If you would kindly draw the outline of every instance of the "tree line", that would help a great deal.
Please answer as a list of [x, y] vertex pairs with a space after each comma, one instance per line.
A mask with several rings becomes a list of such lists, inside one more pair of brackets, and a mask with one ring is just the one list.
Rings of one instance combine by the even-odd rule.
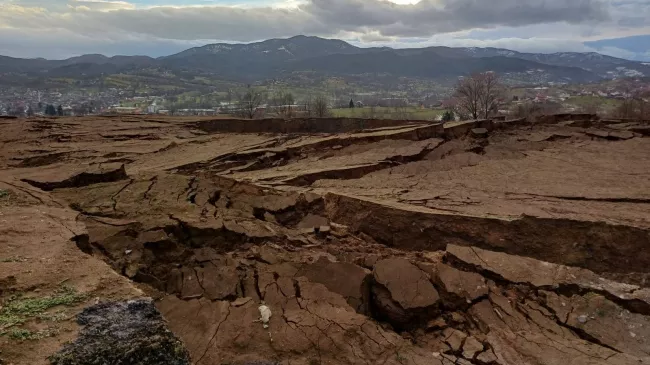
[[308, 95], [302, 101], [297, 102], [292, 93], [285, 91], [279, 91], [269, 97], [265, 91], [250, 86], [245, 92], [237, 96], [237, 102], [233, 114], [242, 118], [252, 119], [266, 114], [284, 118], [290, 118], [300, 115], [308, 117], [327, 117], [331, 116], [331, 107], [328, 98], [321, 94], [315, 95]]

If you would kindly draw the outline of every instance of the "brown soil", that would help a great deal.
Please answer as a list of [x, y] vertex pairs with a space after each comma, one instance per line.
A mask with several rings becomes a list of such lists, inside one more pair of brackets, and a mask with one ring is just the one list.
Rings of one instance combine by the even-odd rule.
[[[527, 121], [480, 121], [435, 125], [348, 120], [314, 121], [244, 121], [131, 117], [0, 121], [0, 364], [41, 364], [79, 333], [74, 315], [93, 303], [149, 296], [187, 348], [194, 364], [607, 364], [650, 364], [650, 167], [650, 140], [641, 133], [648, 124], [632, 121], [600, 121], [590, 115], [564, 115]], [[75, 300], [36, 311], [16, 312], [16, 304], [26, 300], [47, 302], [64, 288], [78, 294]], [[273, 312], [267, 324], [260, 321], [261, 303]], [[20, 323], [8, 316], [20, 314]]]

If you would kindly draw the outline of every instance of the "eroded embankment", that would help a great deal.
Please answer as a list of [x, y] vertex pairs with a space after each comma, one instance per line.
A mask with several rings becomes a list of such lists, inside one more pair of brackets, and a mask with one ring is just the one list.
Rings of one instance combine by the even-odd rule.
[[[157, 291], [157, 305], [174, 331], [185, 343], [195, 363], [266, 361], [306, 363], [389, 363], [440, 364], [469, 362], [474, 364], [555, 363], [561, 359], [587, 364], [632, 364], [648, 357], [649, 299], [648, 289], [607, 281], [590, 271], [538, 261], [534, 258], [609, 272], [644, 271], [643, 256], [637, 249], [619, 244], [646, 245], [647, 232], [636, 228], [581, 222], [556, 221], [527, 218], [511, 221], [488, 218], [447, 215], [411, 207], [390, 206], [333, 194], [325, 196], [275, 190], [221, 177], [169, 175], [165, 174], [53, 191], [81, 213], [78, 219], [86, 225], [89, 234], [76, 238], [80, 249], [105, 259], [118, 272]], [[257, 321], [262, 300], [273, 311], [268, 330]]]
[[[137, 283], [152, 298], [175, 335], [183, 341], [194, 364], [499, 364], [639, 364], [650, 363], [650, 293], [646, 287], [650, 257], [644, 250], [650, 239], [647, 229], [592, 221], [523, 217], [508, 219], [450, 212], [333, 193], [318, 195], [298, 187], [322, 178], [299, 169], [295, 175], [269, 175], [260, 181], [283, 183], [282, 190], [216, 175], [219, 167], [263, 175], [263, 170], [302, 162], [304, 155], [317, 154], [326, 171], [334, 171], [349, 153], [345, 147], [357, 147], [355, 158], [377, 164], [421, 159], [448, 138], [473, 132], [479, 140], [483, 131], [471, 131], [485, 120], [447, 126], [439, 137], [440, 125], [411, 127], [342, 137], [331, 137], [285, 146], [226, 153], [215, 159], [179, 168], [189, 176], [171, 173], [126, 174], [123, 167], [94, 171], [91, 178], [78, 174], [68, 178], [34, 180], [78, 213], [75, 221], [87, 231], [74, 237], [78, 249], [108, 263], [115, 271]], [[186, 361], [186, 354], [169, 335], [163, 343], [179, 361]], [[129, 313], [129, 305], [99, 306], [98, 311]], [[155, 311], [143, 304], [146, 316], [164, 333]], [[259, 317], [261, 303], [273, 314], [267, 320]], [[625, 279], [627, 285], [603, 277]], [[144, 348], [156, 342], [142, 341]]]

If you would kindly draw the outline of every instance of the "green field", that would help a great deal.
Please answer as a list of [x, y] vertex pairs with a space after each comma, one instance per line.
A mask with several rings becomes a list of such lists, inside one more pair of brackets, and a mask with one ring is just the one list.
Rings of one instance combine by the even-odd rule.
[[344, 108], [332, 109], [332, 113], [336, 117], [364, 118], [387, 119], [423, 120], [437, 120], [444, 112], [444, 110], [438, 109], [423, 109], [416, 107], [393, 108], [391, 107], [365, 107], [361, 108]]
[[579, 109], [587, 112], [591, 112], [608, 113], [613, 111], [621, 105], [622, 101], [615, 99], [611, 99], [598, 96], [577, 96], [569, 98], [564, 103], [575, 105]]

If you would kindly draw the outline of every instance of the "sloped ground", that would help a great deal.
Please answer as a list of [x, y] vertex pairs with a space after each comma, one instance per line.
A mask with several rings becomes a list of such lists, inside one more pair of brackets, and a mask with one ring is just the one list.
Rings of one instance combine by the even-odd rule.
[[[153, 347], [182, 363], [185, 349], [179, 349], [150, 309], [130, 315], [114, 314], [146, 308], [145, 304], [119, 304], [128, 299], [150, 296], [172, 332], [184, 345], [195, 364], [650, 364], [650, 139], [644, 136], [645, 123], [599, 120], [587, 115], [548, 117], [538, 123], [481, 121], [438, 125], [396, 123], [356, 132], [347, 128], [360, 122], [335, 122], [347, 129], [341, 134], [317, 134], [314, 121], [265, 125], [245, 124], [245, 134], [231, 121], [221, 129], [218, 121], [122, 118], [36, 120], [1, 122], [0, 223], [3, 243], [0, 247], [0, 359], [12, 364], [40, 364], [70, 342], [53, 360], [64, 358], [76, 364], [69, 354], [87, 353], [87, 323], [106, 323], [107, 328], [157, 329], [158, 333], [143, 336], [167, 340], [135, 341], [128, 351], [118, 346], [109, 355], [145, 353]], [[127, 361], [151, 365], [154, 357], [132, 357]], [[47, 303], [25, 312], [25, 303]], [[90, 307], [79, 318], [80, 328], [73, 319], [84, 307]], [[272, 314], [261, 320], [261, 304]], [[293, 133], [271, 133], [274, 127]]]

